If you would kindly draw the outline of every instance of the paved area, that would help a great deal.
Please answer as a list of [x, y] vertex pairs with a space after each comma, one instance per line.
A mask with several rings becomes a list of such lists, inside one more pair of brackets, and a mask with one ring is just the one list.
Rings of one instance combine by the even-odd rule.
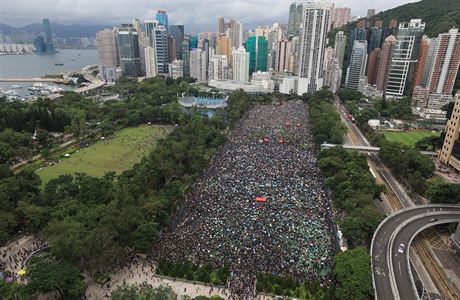
[[202, 284], [198, 284], [186, 281], [162, 278], [162, 277], [153, 275], [153, 269], [146, 260], [140, 260], [118, 271], [111, 276], [111, 281], [103, 285], [102, 287], [98, 284], [91, 280], [87, 280], [88, 287], [86, 293], [86, 299], [109, 299], [110, 296], [113, 290], [124, 283], [129, 284], [135, 284], [139, 285], [144, 284], [148, 284], [156, 288], [162, 285], [169, 285], [178, 296], [187, 295], [193, 298], [199, 296], [210, 296], [217, 295], [228, 300], [229, 290]]

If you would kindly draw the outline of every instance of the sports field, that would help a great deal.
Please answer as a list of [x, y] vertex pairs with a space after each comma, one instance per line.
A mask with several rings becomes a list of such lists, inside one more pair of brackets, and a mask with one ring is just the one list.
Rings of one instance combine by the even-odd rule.
[[441, 134], [438, 132], [436, 132], [416, 131], [397, 132], [393, 131], [385, 131], [382, 133], [384, 133], [386, 140], [390, 141], [391, 142], [397, 142], [405, 145], [410, 147], [414, 147], [416, 143], [417, 142], [422, 139], [426, 137], [433, 136], [438, 136]]
[[171, 127], [156, 125], [145, 125], [137, 127], [124, 129], [116, 133], [113, 137], [101, 140], [97, 143], [72, 154], [67, 158], [62, 158], [60, 162], [52, 166], [36, 171], [40, 177], [43, 185], [51, 179], [63, 174], [84, 173], [92, 176], [101, 177], [108, 171], [114, 171], [117, 175], [128, 169], [138, 162], [152, 150], [158, 140], [165, 137], [172, 131]]

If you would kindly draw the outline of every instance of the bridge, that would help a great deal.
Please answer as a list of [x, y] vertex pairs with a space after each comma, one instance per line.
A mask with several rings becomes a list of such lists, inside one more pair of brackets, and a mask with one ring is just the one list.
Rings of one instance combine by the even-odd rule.
[[[344, 148], [345, 149], [351, 150], [355, 150], [360, 152], [373, 153], [377, 153], [380, 151], [380, 147], [369, 146], [355, 145], [344, 145], [336, 144], [324, 143], [322, 144], [321, 145], [321, 150], [340, 146]], [[435, 152], [424, 151], [420, 151], [420, 153], [426, 155], [434, 157], [437, 157], [437, 153]]]
[[[373, 284], [376, 295], [375, 299], [398, 299], [418, 300], [419, 298], [413, 277], [409, 256], [409, 250], [414, 239], [422, 230], [435, 225], [449, 223], [458, 223], [460, 220], [460, 205], [436, 205], [428, 204], [405, 208], [395, 212], [386, 218], [379, 226], [375, 232], [372, 240], [371, 249], [371, 260]], [[405, 246], [401, 254], [400, 247], [401, 243]]]

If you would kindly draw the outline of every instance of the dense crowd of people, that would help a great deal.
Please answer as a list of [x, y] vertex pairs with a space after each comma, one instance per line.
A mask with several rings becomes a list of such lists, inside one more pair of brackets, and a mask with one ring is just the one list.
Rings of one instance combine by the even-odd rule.
[[335, 229], [329, 200], [325, 193], [308, 124], [308, 110], [306, 104], [290, 102], [280, 106], [260, 105], [252, 109], [236, 129], [228, 142], [214, 159], [204, 176], [195, 183], [184, 204], [177, 212], [170, 227], [163, 232], [154, 252], [155, 259], [164, 259], [179, 262], [189, 261], [198, 265], [229, 266], [231, 270], [228, 285], [234, 299], [252, 299], [255, 295], [255, 281], [258, 273], [266, 273], [293, 277], [301, 281], [316, 280], [326, 284], [329, 280], [333, 256], [336, 250]]

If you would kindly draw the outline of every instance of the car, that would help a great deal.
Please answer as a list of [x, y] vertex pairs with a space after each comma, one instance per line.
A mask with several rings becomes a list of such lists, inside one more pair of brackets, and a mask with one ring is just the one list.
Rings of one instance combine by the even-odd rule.
[[398, 248], [398, 253], [402, 253], [400, 254], [404, 253], [405, 247], [405, 245], [401, 243]]
[[429, 220], [429, 222], [432, 222], [430, 223], [435, 222], [437, 221], [437, 218], [433, 217], [432, 216]]

